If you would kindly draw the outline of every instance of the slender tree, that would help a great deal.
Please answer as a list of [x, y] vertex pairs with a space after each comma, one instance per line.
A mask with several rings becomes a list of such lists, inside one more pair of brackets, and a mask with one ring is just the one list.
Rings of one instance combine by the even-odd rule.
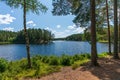
[[31, 68], [31, 63], [30, 54], [30, 50], [29, 39], [26, 26], [26, 0], [24, 0], [23, 11], [23, 22], [24, 28], [24, 32], [26, 43], [27, 56], [28, 62], [28, 67]]
[[[75, 19], [72, 21], [77, 24], [78, 22], [78, 26], [85, 27], [89, 25], [90, 23], [90, 22], [91, 21], [91, 44], [92, 44], [91, 49], [91, 54], [92, 58], [91, 59], [91, 63], [93, 66], [97, 66], [98, 65], [97, 61], [97, 57], [96, 42], [96, 21], [95, 17], [96, 19], [95, 12], [95, 0], [89, 0], [91, 1], [85, 0], [67, 0], [69, 1], [65, 0], [53, 0], [53, 8], [54, 6], [53, 10], [53, 14], [56, 15], [67, 15], [71, 13], [71, 12], [75, 15], [76, 15]], [[90, 10], [90, 6], [91, 6], [91, 10]], [[91, 19], [92, 20], [90, 20], [90, 17], [92, 18]], [[90, 13], [91, 11], [91, 16], [90, 15]]]
[[108, 5], [108, 0], [106, 0], [106, 10], [107, 20], [108, 32], [108, 36], [109, 48], [108, 49], [110, 55], [111, 53], [111, 42], [110, 33], [110, 29], [109, 18]]
[[95, 0], [90, 0], [91, 4], [90, 3], [91, 7], [90, 6], [91, 10], [91, 65], [94, 66], [98, 66], [97, 59], [97, 55], [96, 42], [96, 23], [95, 10]]
[[[119, 19], [117, 20], [119, 20], [118, 24], [119, 30], [118, 35], [119, 33], [119, 54], [120, 52], [120, 6], [119, 4], [118, 7], [118, 13]], [[118, 4], [120, 3], [120, 1], [118, 1]]]
[[11, 7], [17, 8], [21, 6], [23, 9], [23, 20], [24, 32], [26, 43], [27, 56], [28, 62], [28, 68], [31, 68], [31, 63], [30, 56], [30, 52], [29, 39], [28, 34], [26, 28], [26, 12], [31, 11], [34, 13], [39, 14], [40, 11], [45, 12], [46, 12], [47, 9], [46, 6], [42, 5], [38, 0], [3, 0], [1, 1], [6, 1], [7, 4]]
[[117, 0], [114, 0], [114, 59], [118, 59], [119, 58], [118, 55], [118, 26], [117, 13]]

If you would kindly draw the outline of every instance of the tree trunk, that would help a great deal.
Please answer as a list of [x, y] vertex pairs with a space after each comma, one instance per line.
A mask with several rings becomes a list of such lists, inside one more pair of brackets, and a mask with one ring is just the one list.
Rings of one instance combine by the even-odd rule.
[[[120, 52], [120, 9], [118, 9], [119, 11], [118, 12], [119, 16], [119, 20], [118, 24], [119, 30], [118, 35], [119, 33], [119, 54]], [[120, 2], [119, 1], [119, 3], [120, 3]], [[118, 6], [118, 8], [119, 8], [119, 7]]]
[[117, 0], [114, 0], [114, 59], [118, 59], [119, 58], [118, 55], [118, 26], [117, 13]]
[[110, 31], [110, 27], [109, 22], [109, 18], [108, 5], [108, 0], [106, 0], [106, 10], [107, 20], [108, 32], [108, 36], [109, 48], [108, 49], [110, 55], [111, 53], [111, 44]]
[[96, 18], [95, 13], [95, 0], [91, 0], [91, 65], [94, 66], [98, 66], [97, 59], [97, 55], [96, 42], [96, 20], [95, 16]]
[[23, 19], [24, 28], [24, 32], [26, 43], [27, 56], [28, 62], [28, 68], [31, 68], [31, 63], [30, 56], [30, 52], [29, 39], [26, 27], [26, 0], [24, 0], [24, 6], [23, 10], [24, 14], [23, 12], [23, 17], [24, 21]]

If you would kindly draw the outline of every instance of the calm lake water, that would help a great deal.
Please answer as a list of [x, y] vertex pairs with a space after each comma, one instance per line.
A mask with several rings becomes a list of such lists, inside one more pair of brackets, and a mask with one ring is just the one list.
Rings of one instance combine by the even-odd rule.
[[[35, 55], [39, 54], [42, 55], [55, 55], [59, 56], [63, 54], [67, 54], [71, 55], [79, 53], [79, 54], [84, 53], [90, 53], [91, 51], [91, 47], [89, 43], [87, 42], [71, 41], [53, 41], [53, 43], [41, 45], [30, 45], [31, 49], [30, 50], [32, 56]], [[9, 44], [7, 45], [0, 45], [0, 57], [4, 58], [8, 60], [18, 60], [22, 58], [25, 58], [26, 56], [26, 48], [24, 44]], [[108, 52], [108, 44], [104, 43], [97, 43], [97, 49], [98, 53], [107, 52]]]

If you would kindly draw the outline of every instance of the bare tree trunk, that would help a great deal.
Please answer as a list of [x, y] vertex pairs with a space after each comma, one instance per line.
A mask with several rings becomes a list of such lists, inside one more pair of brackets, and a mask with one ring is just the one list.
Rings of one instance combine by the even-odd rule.
[[97, 55], [96, 42], [96, 22], [95, 9], [95, 0], [91, 0], [91, 65], [94, 66], [98, 66], [97, 59]]
[[28, 68], [31, 68], [31, 61], [30, 56], [30, 52], [29, 39], [26, 27], [26, 0], [24, 0], [24, 7], [23, 12], [24, 12], [23, 16], [24, 22], [23, 20], [24, 28], [24, 32], [26, 43], [27, 56], [28, 62]]
[[[118, 7], [118, 12], [119, 20], [118, 24], [119, 30], [118, 29], [119, 33], [118, 31], [119, 37], [119, 48], [118, 52], [120, 53], [120, 9]], [[120, 3], [120, 2], [119, 1], [119, 3]]]
[[106, 0], [106, 11], [107, 19], [108, 31], [108, 36], [109, 48], [108, 49], [110, 55], [111, 53], [111, 44], [110, 31], [110, 27], [109, 22], [109, 18], [108, 5], [108, 0]]
[[114, 59], [118, 59], [119, 58], [118, 55], [118, 26], [117, 13], [117, 0], [114, 0]]

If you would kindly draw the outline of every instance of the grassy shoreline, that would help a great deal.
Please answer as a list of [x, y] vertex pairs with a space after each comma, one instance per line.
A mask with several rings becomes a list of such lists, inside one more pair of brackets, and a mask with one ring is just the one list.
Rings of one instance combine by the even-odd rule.
[[[61, 57], [55, 56], [42, 56], [38, 55], [34, 56], [31, 58], [32, 64], [32, 68], [30, 69], [27, 68], [27, 59], [25, 58], [20, 60], [14, 61], [10, 61], [10, 62], [2, 58], [0, 60], [0, 80], [19, 80], [25, 78], [39, 78], [46, 75], [56, 72], [60, 71], [61, 67], [68, 66], [72, 66], [72, 69], [75, 69], [80, 66], [83, 65], [89, 61], [90, 61], [90, 54], [76, 54], [71, 56], [67, 55], [63, 54], [65, 55], [59, 56]], [[98, 57], [104, 57], [108, 55], [107, 53], [103, 53], [98, 55], [100, 56]]]
[[0, 42], [0, 45], [9, 44], [14, 44], [11, 42]]

